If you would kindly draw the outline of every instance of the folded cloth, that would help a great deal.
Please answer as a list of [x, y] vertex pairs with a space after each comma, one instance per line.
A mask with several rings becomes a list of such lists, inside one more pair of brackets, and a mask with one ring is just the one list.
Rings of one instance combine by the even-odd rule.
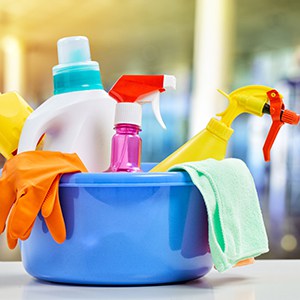
[[3, 168], [0, 180], [0, 234], [4, 231], [7, 221], [7, 239], [9, 248], [14, 249], [18, 239], [25, 240], [29, 237], [36, 218], [40, 211], [54, 240], [61, 244], [66, 238], [66, 230], [59, 200], [59, 182], [62, 175], [66, 173], [83, 172], [87, 172], [87, 169], [76, 154], [65, 154], [60, 152], [44, 151], [30, 151], [21, 153], [6, 161]]
[[213, 159], [209, 159], [197, 162], [191, 162], [173, 166], [169, 171], [185, 171], [190, 175], [191, 179], [202, 195], [207, 209], [208, 219], [208, 226], [209, 244], [214, 265], [220, 273], [236, 265], [242, 265], [247, 262], [253, 262], [253, 258], [269, 251], [268, 246], [268, 240], [259, 203], [258, 197], [254, 182], [251, 174], [245, 163], [239, 159], [229, 158], [220, 161]]

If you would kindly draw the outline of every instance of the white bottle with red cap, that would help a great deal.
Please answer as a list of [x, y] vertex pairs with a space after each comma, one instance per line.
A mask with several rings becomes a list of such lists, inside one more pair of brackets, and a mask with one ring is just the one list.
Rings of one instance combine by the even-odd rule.
[[174, 76], [164, 75], [122, 75], [109, 92], [110, 96], [117, 100], [115, 118], [115, 127], [116, 133], [113, 137], [112, 142], [111, 164], [107, 172], [140, 172], [141, 152], [142, 142], [139, 133], [141, 131], [142, 113], [142, 104], [151, 102], [154, 114], [161, 127], [166, 128], [161, 116], [159, 106], [159, 97], [161, 92], [168, 88], [175, 88], [176, 84], [176, 80]]

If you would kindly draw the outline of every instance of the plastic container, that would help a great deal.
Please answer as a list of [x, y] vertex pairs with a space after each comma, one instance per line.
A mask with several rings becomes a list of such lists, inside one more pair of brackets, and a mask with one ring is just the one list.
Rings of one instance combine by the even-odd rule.
[[266, 93], [270, 88], [265, 86], [255, 85], [251, 85], [240, 88], [232, 92], [228, 96], [224, 91], [218, 90], [229, 100], [229, 104], [224, 112], [217, 114], [217, 116], [221, 119], [211, 118], [209, 122], [205, 128], [172, 153], [153, 168], [150, 172], [165, 172], [173, 166], [180, 163], [204, 160], [210, 158], [220, 160], [225, 158], [229, 139], [234, 132], [231, 126], [232, 123], [236, 117], [243, 113], [250, 113], [258, 116], [262, 116], [264, 106], [268, 100]]
[[33, 109], [29, 105], [18, 93], [14, 92], [9, 92], [0, 95], [0, 153], [7, 159], [11, 158], [12, 156], [16, 154], [21, 133], [24, 123], [28, 116], [32, 113]]
[[113, 128], [116, 102], [103, 88], [101, 77], [99, 64], [91, 60], [90, 53], [89, 42], [86, 37], [77, 36], [59, 39], [58, 44], [58, 58], [59, 64], [53, 67], [53, 71], [54, 95], [49, 98], [43, 103], [27, 118], [22, 131], [18, 147], [18, 153], [35, 150], [39, 140], [44, 136], [43, 143], [43, 150], [56, 151], [67, 153], [77, 153], [80, 158], [90, 172], [100, 172], [106, 170], [110, 165], [111, 140], [114, 133]]
[[139, 126], [134, 124], [116, 124], [115, 128], [116, 132], [112, 139], [111, 156], [111, 163], [109, 169], [105, 172], [141, 172], [140, 166], [141, 158], [141, 153], [142, 141], [139, 133], [141, 130]]
[[[200, 193], [190, 180], [188, 175], [180, 172], [158, 173], [138, 172], [140, 173], [91, 173], [67, 175], [63, 176], [60, 185], [60, 200], [65, 219], [67, 231], [67, 240], [62, 244], [55, 243], [48, 231], [44, 221], [40, 215], [36, 221], [29, 239], [21, 243], [21, 253], [24, 266], [27, 272], [37, 278], [48, 281], [65, 283], [95, 285], [142, 285], [172, 283], [192, 280], [203, 276], [208, 273], [212, 266], [212, 262], [208, 244], [208, 233], [207, 214], [204, 202]], [[144, 170], [150, 169], [154, 165], [142, 164]]]

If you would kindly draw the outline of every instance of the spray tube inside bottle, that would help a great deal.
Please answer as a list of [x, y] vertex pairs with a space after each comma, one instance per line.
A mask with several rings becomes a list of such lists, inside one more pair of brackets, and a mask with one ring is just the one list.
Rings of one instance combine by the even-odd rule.
[[142, 115], [142, 105], [151, 101], [153, 112], [159, 124], [165, 129], [166, 127], [163, 121], [160, 113], [159, 102], [160, 93], [165, 91], [168, 88], [175, 88], [176, 80], [174, 76], [164, 75], [122, 75], [109, 92], [110, 96], [117, 100], [115, 118], [115, 126], [116, 134], [112, 137], [111, 163], [109, 169], [105, 172], [138, 172], [142, 171], [140, 167], [141, 159], [141, 152], [142, 142], [139, 133], [141, 131]]

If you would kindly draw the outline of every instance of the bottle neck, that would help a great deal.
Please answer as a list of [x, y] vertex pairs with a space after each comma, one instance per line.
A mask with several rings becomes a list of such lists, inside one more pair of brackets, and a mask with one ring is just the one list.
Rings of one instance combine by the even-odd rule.
[[120, 123], [121, 124], [116, 124], [115, 127], [116, 133], [121, 134], [130, 134], [134, 135], [135, 134], [139, 134], [139, 133], [141, 130], [140, 126], [134, 124], [130, 124]]
[[58, 73], [53, 76], [54, 90], [54, 95], [70, 92], [86, 90], [99, 89], [103, 90], [103, 86], [101, 80], [101, 75], [99, 70], [79, 70], [77, 71], [76, 70], [69, 72], [64, 72]]

